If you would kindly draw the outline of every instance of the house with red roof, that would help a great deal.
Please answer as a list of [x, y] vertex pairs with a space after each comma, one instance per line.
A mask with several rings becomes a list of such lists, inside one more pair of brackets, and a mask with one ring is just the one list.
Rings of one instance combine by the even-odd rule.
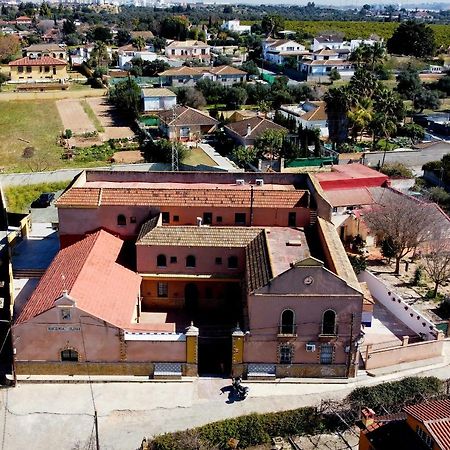
[[363, 409], [363, 424], [365, 428], [360, 432], [359, 450], [396, 450], [401, 448], [423, 450], [429, 449], [434, 450], [450, 450], [450, 398], [441, 400], [433, 400], [418, 404], [410, 405], [403, 408], [403, 413], [394, 415], [382, 416], [377, 416], [369, 409]]
[[57, 201], [61, 249], [22, 310], [17, 312], [13, 329], [18, 373], [65, 373], [144, 374], [155, 377], [204, 374], [239, 375], [254, 379], [290, 377], [352, 377], [356, 375], [358, 360], [357, 356], [363, 305], [363, 292], [333, 225], [317, 214], [317, 206], [308, 187], [308, 176], [304, 174], [184, 172], [119, 172], [85, 171]]
[[67, 62], [50, 56], [43, 56], [39, 57], [29, 56], [18, 59], [9, 63], [10, 73], [10, 78], [12, 82], [35, 82], [58, 81], [62, 82], [68, 79], [67, 68]]

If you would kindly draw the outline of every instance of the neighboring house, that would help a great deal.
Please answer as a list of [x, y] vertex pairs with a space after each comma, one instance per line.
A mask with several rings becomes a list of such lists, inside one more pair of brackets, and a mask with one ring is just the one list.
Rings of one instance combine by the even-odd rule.
[[118, 64], [119, 68], [125, 70], [129, 70], [132, 66], [131, 61], [135, 58], [139, 58], [144, 61], [154, 61], [158, 59], [158, 55], [154, 52], [150, 50], [148, 46], [141, 50], [139, 50], [131, 44], [126, 46], [120, 47], [118, 50]]
[[[131, 374], [155, 377], [208, 374], [254, 378], [309, 377], [344, 378], [356, 376], [363, 300], [363, 293], [332, 224], [321, 218], [312, 207], [309, 174], [283, 174], [195, 172], [155, 173], [86, 171], [80, 175], [57, 202], [62, 247], [29, 300], [16, 314], [13, 332], [16, 351], [16, 367], [19, 374], [66, 373]], [[122, 238], [135, 247], [136, 253], [124, 252]]]
[[159, 113], [160, 123], [160, 130], [169, 140], [196, 141], [201, 140], [203, 136], [207, 135], [214, 132], [219, 122], [215, 119], [209, 116], [208, 114], [190, 107], [179, 105], [172, 109], [167, 111], [162, 111]]
[[198, 59], [206, 61], [209, 61], [211, 57], [210, 52], [211, 47], [207, 44], [201, 41], [195, 40], [188, 40], [186, 41], [172, 41], [170, 44], [166, 45], [165, 52], [166, 57], [170, 59], [177, 59], [181, 60], [192, 59]]
[[224, 65], [225, 66], [209, 67], [188, 67], [184, 66], [176, 68], [172, 68], [158, 74], [164, 80], [164, 84], [175, 87], [191, 86], [195, 86], [199, 80], [207, 78], [220, 83], [225, 86], [229, 86], [246, 81], [247, 76], [247, 72], [241, 70], [233, 67]]
[[316, 76], [318, 77], [323, 76], [328, 76], [332, 69], [336, 69], [342, 77], [350, 77], [354, 74], [353, 63], [347, 60], [349, 53], [349, 49], [331, 49], [323, 48], [313, 52], [311, 55], [306, 56], [299, 62], [299, 70], [305, 79]]
[[12, 82], [43, 82], [52, 80], [63, 81], [68, 80], [67, 67], [67, 62], [47, 56], [36, 58], [24, 57], [9, 63], [10, 73], [10, 78]]
[[[70, 61], [72, 66], [76, 66], [88, 61], [91, 57], [91, 54], [95, 47], [95, 44], [88, 44], [78, 47], [70, 51]], [[113, 49], [109, 45], [106, 49], [109, 58], [111, 61], [113, 54]]]
[[167, 110], [171, 109], [175, 107], [177, 103], [177, 98], [175, 93], [168, 89], [164, 88], [144, 88], [141, 92], [141, 96], [143, 100], [143, 104], [144, 112], [149, 112]]
[[328, 137], [328, 117], [326, 111], [326, 105], [324, 101], [306, 101], [298, 104], [290, 105], [281, 105], [279, 112], [288, 119], [294, 119], [299, 127], [310, 129], [320, 129], [320, 136], [326, 140]]
[[262, 42], [262, 47], [263, 59], [271, 63], [281, 65], [286, 62], [286, 58], [291, 57], [298, 59], [309, 53], [305, 50], [305, 46], [294, 41], [285, 39], [276, 40], [269, 38]]
[[315, 52], [322, 49], [337, 49], [342, 47], [344, 43], [343, 38], [339, 35], [331, 33], [327, 34], [324, 33], [319, 35], [314, 38], [312, 47], [312, 51]]
[[61, 44], [62, 45], [55, 44], [49, 43], [51, 44], [34, 44], [27, 47], [23, 50], [25, 56], [31, 58], [38, 58], [46, 56], [54, 58], [65, 61], [67, 61], [67, 57], [66, 46]]
[[251, 33], [251, 26], [249, 25], [241, 25], [239, 20], [231, 20], [227, 21], [223, 21], [222, 26], [221, 24], [221, 29], [228, 31], [229, 31], [240, 34], [245, 33]]
[[31, 18], [27, 16], [20, 16], [15, 19], [15, 24], [18, 25], [31, 25], [32, 23], [32, 18]]
[[287, 132], [287, 129], [276, 123], [263, 117], [257, 116], [227, 124], [224, 128], [227, 135], [229, 136], [239, 144], [245, 146], [245, 147], [254, 145], [256, 139], [262, 135], [267, 130], [283, 130]]
[[362, 411], [362, 423], [365, 428], [360, 431], [359, 450], [395, 450], [400, 449], [431, 450], [450, 450], [450, 399], [441, 400], [432, 400], [404, 407], [402, 413], [382, 416], [376, 416], [373, 410], [365, 407]]

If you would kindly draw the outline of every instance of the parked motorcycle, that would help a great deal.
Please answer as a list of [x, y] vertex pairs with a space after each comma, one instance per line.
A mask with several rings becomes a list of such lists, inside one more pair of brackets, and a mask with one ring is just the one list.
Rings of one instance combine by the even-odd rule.
[[243, 400], [247, 397], [249, 392], [249, 388], [245, 386], [242, 386], [240, 377], [234, 377], [232, 381], [232, 385], [233, 391], [235, 395], [239, 400]]

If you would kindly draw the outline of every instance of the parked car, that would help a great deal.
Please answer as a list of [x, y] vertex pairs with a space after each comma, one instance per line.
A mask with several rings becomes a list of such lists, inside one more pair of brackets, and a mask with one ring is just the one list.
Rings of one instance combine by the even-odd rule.
[[45, 208], [49, 206], [53, 200], [56, 194], [52, 193], [42, 193], [37, 199], [32, 202], [31, 207], [34, 208]]

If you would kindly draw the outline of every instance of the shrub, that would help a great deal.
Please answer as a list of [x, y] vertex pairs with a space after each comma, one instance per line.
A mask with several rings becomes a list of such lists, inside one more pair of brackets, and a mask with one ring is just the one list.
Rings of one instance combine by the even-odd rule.
[[361, 255], [350, 255], [352, 254], [348, 255], [349, 259], [350, 262], [354, 270], [355, 274], [358, 274], [363, 271], [367, 268], [367, 258]]
[[446, 190], [441, 187], [433, 187], [428, 190], [428, 196], [432, 201], [437, 203], [440, 204], [445, 204], [449, 203], [450, 199], [450, 194], [445, 191]]
[[35, 154], [36, 149], [34, 147], [30, 146], [25, 148], [24, 149], [22, 155], [22, 156], [24, 159], [28, 159], [32, 158]]
[[440, 161], [431, 161], [426, 163], [422, 166], [422, 170], [435, 171], [439, 171], [442, 167], [442, 162]]
[[420, 265], [416, 267], [413, 278], [411, 282], [412, 286], [418, 286], [421, 284], [423, 277], [423, 269]]
[[407, 178], [413, 178], [413, 174], [411, 170], [403, 164], [401, 163], [386, 163], [381, 167], [380, 172], [390, 177]]
[[350, 404], [351, 408], [358, 411], [364, 407], [368, 407], [374, 410], [378, 414], [385, 414], [384, 408], [392, 413], [399, 411], [406, 405], [421, 402], [424, 398], [433, 396], [441, 393], [443, 386], [442, 381], [435, 377], [408, 377], [398, 381], [385, 383], [374, 386], [357, 388], [350, 393], [346, 399]]
[[63, 137], [66, 139], [70, 139], [73, 135], [73, 133], [71, 129], [66, 129], [64, 132]]

